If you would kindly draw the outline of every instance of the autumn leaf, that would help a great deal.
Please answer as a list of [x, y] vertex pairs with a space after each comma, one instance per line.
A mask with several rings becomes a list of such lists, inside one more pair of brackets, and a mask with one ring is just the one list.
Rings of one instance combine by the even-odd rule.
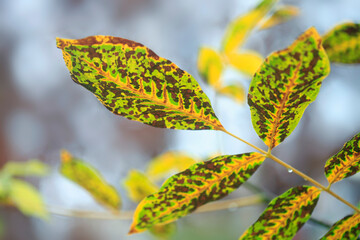
[[336, 154], [327, 160], [325, 167], [325, 174], [330, 184], [332, 184], [355, 174], [360, 171], [360, 133], [357, 133], [352, 139], [345, 143], [342, 149]]
[[220, 93], [231, 98], [235, 100], [236, 102], [241, 104], [245, 102], [245, 91], [244, 87], [240, 84], [235, 83], [223, 87], [218, 90], [219, 92]]
[[235, 52], [228, 54], [228, 60], [230, 64], [231, 65], [236, 69], [251, 76], [256, 72], [261, 65], [263, 61], [263, 57], [258, 53], [254, 51], [246, 50], [248, 51], [244, 51], [237, 53]]
[[226, 55], [235, 51], [244, 43], [249, 34], [260, 21], [271, 9], [278, 0], [262, 0], [255, 8], [244, 15], [240, 16], [229, 24], [223, 39], [222, 48]]
[[106, 207], [115, 212], [118, 212], [121, 205], [121, 201], [120, 197], [114, 187], [108, 184], [104, 178], [101, 175], [95, 168], [79, 159], [75, 158], [66, 150], [62, 150], [61, 155], [61, 163], [60, 170], [61, 174], [70, 180], [79, 185], [91, 194], [94, 199], [101, 204]]
[[124, 185], [127, 191], [128, 195], [131, 200], [135, 202], [139, 202], [143, 199], [149, 195], [154, 193], [158, 191], [159, 189], [146, 175], [136, 170], [130, 170], [127, 177], [126, 177], [124, 181]]
[[293, 18], [299, 14], [299, 10], [297, 7], [289, 5], [282, 5], [284, 6], [279, 6], [275, 11], [265, 22], [261, 24], [260, 29], [265, 29], [270, 28], [274, 26], [288, 21]]
[[355, 213], [357, 214], [349, 215], [336, 222], [331, 228], [321, 239], [322, 240], [328, 240], [349, 239], [356, 239], [360, 234], [360, 213]]
[[331, 62], [346, 63], [360, 63], [360, 24], [356, 23], [343, 23], [333, 28], [333, 29], [323, 36], [323, 45], [327, 53], [329, 58]]
[[326, 54], [321, 44], [321, 38], [314, 28], [310, 28], [296, 39], [293, 44], [287, 48], [283, 50], [275, 52], [266, 58], [264, 62], [255, 74], [250, 85], [248, 96], [248, 103], [250, 107], [253, 127], [259, 136], [271, 150], [283, 141], [286, 137], [290, 135], [297, 125], [308, 105], [315, 100], [320, 88], [323, 79], [329, 74], [330, 70], [329, 62]]
[[150, 195], [141, 202], [135, 210], [133, 222], [129, 233], [134, 233], [141, 232], [151, 227], [156, 224], [171, 222], [190, 213], [199, 207], [209, 202], [217, 200], [227, 195], [236, 189], [252, 175], [265, 159], [264, 156], [258, 153], [247, 153], [238, 155], [228, 155], [220, 156], [208, 161], [195, 164], [186, 170], [173, 176], [166, 181], [157, 193]]
[[215, 87], [213, 88], [218, 88], [221, 84], [220, 78], [224, 67], [223, 64], [222, 58], [218, 52], [210, 48], [205, 47], [201, 47], [199, 51], [198, 58], [198, 68], [199, 72], [204, 79], [209, 85]]
[[259, 218], [240, 238], [240, 240], [267, 239], [274, 239], [274, 235], [278, 239], [292, 239], [298, 231], [310, 217], [312, 212], [315, 207], [321, 192], [318, 188], [310, 186], [299, 186], [291, 189], [276, 198], [272, 200]]
[[83, 86], [94, 94], [102, 104], [115, 114], [156, 127], [163, 128], [197, 130], [209, 129], [218, 130], [223, 128], [215, 114], [207, 97], [193, 77], [170, 61], [156, 55], [153, 51], [141, 44], [133, 41], [121, 38], [108, 36], [92, 36], [83, 39], [73, 40], [57, 38], [57, 47], [62, 50], [64, 59], [74, 81]]

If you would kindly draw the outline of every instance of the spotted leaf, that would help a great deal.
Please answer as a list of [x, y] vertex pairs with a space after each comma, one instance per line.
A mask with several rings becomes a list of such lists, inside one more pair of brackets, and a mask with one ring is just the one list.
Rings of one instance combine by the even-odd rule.
[[327, 53], [329, 58], [332, 62], [347, 63], [360, 63], [360, 24], [356, 23], [345, 23], [340, 25], [339, 25], [334, 28], [329, 32], [323, 36], [323, 45]]
[[266, 209], [258, 219], [240, 238], [242, 240], [249, 239], [292, 239], [305, 222], [309, 219], [314, 208], [315, 207], [320, 195], [320, 191], [318, 188], [310, 186], [299, 186], [291, 189], [271, 201]]
[[197, 162], [197, 160], [187, 154], [175, 151], [169, 151], [157, 156], [151, 160], [148, 166], [145, 174], [155, 181], [169, 176], [179, 172], [183, 171], [189, 167]]
[[245, 101], [245, 92], [244, 87], [240, 84], [232, 84], [223, 87], [218, 90], [218, 92], [229, 97], [233, 99], [238, 103], [244, 103]]
[[222, 45], [223, 51], [227, 54], [236, 51], [245, 41], [249, 34], [264, 16], [270, 11], [273, 6], [278, 0], [262, 0], [254, 9], [243, 15], [239, 17], [229, 24], [224, 37]]
[[263, 61], [263, 57], [258, 53], [254, 51], [252, 51], [246, 50], [248, 51], [243, 51], [239, 53], [236, 53], [236, 52], [228, 54], [228, 58], [229, 62], [233, 67], [242, 72], [251, 76], [252, 76], [261, 65]]
[[88, 164], [79, 159], [75, 158], [67, 151], [63, 150], [61, 153], [61, 162], [60, 171], [62, 175], [79, 185], [90, 193], [95, 200], [104, 206], [115, 212], [119, 210], [121, 203], [120, 197], [114, 187], [110, 185], [105, 181], [98, 171]]
[[193, 77], [170, 61], [156, 55], [153, 51], [139, 43], [122, 38], [107, 36], [92, 36], [83, 39], [71, 40], [57, 38], [57, 47], [63, 50], [63, 57], [74, 81], [83, 86], [94, 94], [104, 106], [114, 113], [155, 127], [165, 128], [198, 130], [205, 129], [223, 129], [213, 110], [207, 97]]
[[299, 14], [299, 10], [297, 7], [289, 5], [284, 5], [282, 6], [281, 6], [277, 9], [275, 11], [270, 18], [266, 20], [260, 27], [261, 29], [265, 29], [270, 28], [274, 26], [288, 21], [293, 18]]
[[283, 50], [275, 52], [266, 58], [264, 62], [255, 74], [250, 85], [248, 97], [248, 103], [250, 107], [253, 127], [259, 136], [271, 150], [284, 140], [294, 130], [308, 105], [315, 100], [320, 88], [323, 79], [328, 75], [330, 70], [328, 58], [321, 44], [321, 39], [314, 27], [310, 28], [304, 33], [290, 46]]
[[328, 240], [349, 239], [357, 239], [357, 238], [360, 234], [360, 215], [358, 212], [357, 214], [349, 215], [338, 221], [334, 224], [331, 228], [321, 239], [322, 240]]
[[222, 59], [219, 53], [211, 48], [203, 47], [204, 48], [200, 48], [198, 58], [198, 68], [199, 72], [207, 83], [212, 86], [216, 88], [221, 85], [220, 78], [224, 67], [223, 64]]
[[136, 170], [130, 170], [124, 182], [124, 185], [131, 200], [135, 202], [139, 202], [143, 199], [149, 195], [154, 193], [158, 191], [159, 189], [146, 175]]
[[163, 223], [169, 223], [192, 212], [197, 208], [209, 202], [217, 200], [227, 195], [236, 189], [252, 175], [265, 159], [264, 156], [258, 153], [247, 153], [238, 155], [228, 155], [220, 156], [208, 161], [195, 164], [186, 170], [173, 176], [166, 181], [157, 193], [151, 195], [144, 199], [138, 206], [134, 214], [133, 223], [131, 227], [130, 233], [135, 233], [143, 231], [156, 224]]
[[345, 143], [342, 149], [338, 153], [333, 156], [326, 162], [325, 169], [325, 174], [330, 184], [337, 182], [343, 179], [351, 176], [355, 174], [360, 171], [360, 133], [357, 133], [352, 139]]

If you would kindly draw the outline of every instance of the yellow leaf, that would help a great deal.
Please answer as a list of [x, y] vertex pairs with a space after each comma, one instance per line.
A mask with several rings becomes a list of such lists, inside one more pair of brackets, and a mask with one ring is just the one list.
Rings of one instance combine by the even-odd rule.
[[198, 60], [198, 68], [199, 72], [207, 83], [215, 88], [219, 86], [221, 84], [220, 81], [221, 74], [223, 70], [223, 65], [221, 57], [218, 52], [210, 48], [205, 47], [201, 47], [199, 51]]
[[127, 191], [129, 197], [132, 201], [136, 202], [140, 202], [141, 200], [149, 195], [154, 193], [158, 191], [159, 189], [146, 175], [136, 170], [130, 170], [124, 182], [124, 185]]
[[49, 171], [49, 167], [45, 164], [38, 160], [34, 159], [26, 162], [7, 162], [2, 171], [4, 173], [11, 176], [42, 176], [47, 175]]
[[20, 211], [26, 215], [38, 217], [44, 219], [48, 219], [48, 214], [46, 210], [42, 199], [38, 191], [31, 185], [24, 181], [19, 180], [15, 179], [11, 179], [10, 186], [10, 192], [9, 197], [12, 202], [18, 207]]
[[100, 173], [90, 165], [84, 162], [79, 159], [75, 158], [66, 150], [62, 150], [61, 155], [61, 159], [62, 163], [60, 167], [60, 171], [62, 175], [81, 186], [90, 193], [95, 200], [104, 206], [107, 207], [113, 211], [117, 212], [121, 205], [121, 201], [120, 197], [114, 187], [107, 183]]
[[242, 85], [240, 84], [233, 84], [221, 88], [219, 89], [219, 93], [220, 93], [234, 99], [237, 103], [244, 103], [245, 101], [245, 91]]
[[271, 17], [266, 20], [260, 27], [260, 29], [265, 29], [270, 28], [274, 26], [285, 22], [289, 20], [298, 15], [299, 15], [299, 10], [297, 7], [289, 5], [283, 5], [285, 6], [280, 6], [274, 13]]
[[252, 76], [261, 65], [264, 59], [263, 58], [260, 54], [254, 51], [246, 51], [239, 53], [231, 53], [227, 54], [229, 63], [238, 70], [251, 76]]
[[165, 153], [154, 158], [150, 163], [147, 169], [146, 173], [150, 178], [154, 180], [158, 180], [165, 177], [170, 174], [180, 172], [186, 169], [197, 162], [195, 159], [181, 152], [170, 151]]

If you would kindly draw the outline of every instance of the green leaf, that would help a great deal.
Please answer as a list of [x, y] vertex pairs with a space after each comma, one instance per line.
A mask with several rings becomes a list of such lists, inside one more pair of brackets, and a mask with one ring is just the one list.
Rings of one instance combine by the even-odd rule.
[[12, 176], [44, 176], [48, 174], [49, 172], [49, 167], [45, 164], [38, 160], [34, 159], [35, 160], [30, 160], [26, 162], [7, 162], [2, 171], [4, 173], [7, 175]]
[[146, 173], [147, 176], [156, 181], [165, 177], [168, 177], [169, 174], [177, 173], [183, 171], [189, 167], [197, 162], [194, 158], [184, 153], [179, 152], [175, 151], [168, 151], [158, 156], [151, 160], [147, 168]]
[[83, 86], [94, 94], [104, 106], [114, 113], [125, 117], [131, 120], [139, 121], [152, 126], [162, 128], [197, 130], [208, 129], [219, 130], [223, 129], [212, 108], [208, 98], [193, 77], [170, 61], [156, 55], [153, 51], [139, 43], [122, 38], [107, 36], [92, 36], [83, 39], [71, 40], [57, 38], [57, 47], [62, 49], [64, 59], [74, 81]]
[[248, 50], [247, 51], [243, 51], [239, 53], [233, 52], [235, 53], [230, 53], [227, 55], [229, 63], [238, 70], [251, 76], [256, 72], [261, 65], [263, 61], [263, 57], [257, 52]]
[[336, 154], [329, 159], [327, 161], [325, 165], [325, 174], [330, 184], [332, 184], [355, 174], [360, 171], [360, 133], [357, 133], [352, 139], [345, 143], [342, 149]]
[[357, 238], [360, 234], [360, 213], [355, 213], [357, 214], [349, 215], [336, 222], [331, 228], [321, 239], [322, 240], [328, 240], [349, 239], [357, 239]]
[[262, 0], [254, 9], [232, 21], [229, 25], [224, 36], [222, 45], [223, 51], [227, 54], [236, 51], [244, 42], [253, 28], [254, 28], [271, 9], [278, 0]]
[[139, 202], [143, 199], [149, 195], [154, 193], [158, 191], [159, 189], [146, 175], [136, 170], [130, 170], [128, 174], [128, 175], [124, 181], [124, 185], [127, 191], [128, 195], [131, 200], [135, 202]]
[[337, 26], [323, 36], [323, 45], [327, 53], [329, 58], [332, 62], [347, 63], [360, 63], [360, 24], [356, 23], [344, 23]]
[[121, 201], [120, 197], [114, 187], [107, 183], [105, 179], [101, 175], [95, 168], [79, 159], [75, 158], [67, 151], [63, 150], [61, 153], [61, 161], [60, 171], [62, 175], [79, 185], [90, 193], [95, 200], [104, 206], [117, 213], [121, 205]]
[[223, 87], [218, 90], [218, 92], [231, 98], [235, 100], [236, 102], [241, 104], [245, 102], [245, 91], [244, 87], [240, 84], [235, 84], [237, 83], [229, 85]]
[[261, 29], [265, 29], [270, 28], [274, 26], [285, 22], [290, 20], [299, 14], [299, 10], [297, 7], [289, 5], [282, 5], [284, 6], [279, 6], [277, 9], [270, 18], [265, 21], [260, 27]]
[[143, 231], [151, 227], [156, 224], [171, 222], [192, 212], [197, 208], [209, 202], [217, 200], [227, 195], [236, 189], [252, 175], [265, 159], [264, 156], [258, 153], [248, 153], [237, 155], [228, 155], [220, 156], [208, 161], [195, 164], [186, 170], [173, 176], [166, 181], [157, 193], [151, 195], [144, 199], [138, 206], [134, 214], [133, 222], [129, 234]]
[[292, 239], [298, 231], [309, 218], [319, 198], [321, 192], [318, 188], [310, 186], [299, 186], [291, 189], [271, 201], [268, 206], [259, 218], [240, 238], [242, 240], [247, 239], [251, 240], [258, 239]]
[[38, 191], [31, 185], [24, 181], [15, 179], [11, 179], [10, 188], [9, 198], [18, 208], [22, 213], [26, 215], [38, 217], [45, 220], [48, 219], [48, 214], [46, 210], [42, 199]]
[[149, 229], [150, 233], [154, 235], [159, 240], [166, 240], [170, 239], [170, 237], [174, 235], [176, 231], [177, 227], [176, 228], [176, 223], [172, 222], [173, 223], [155, 225]]
[[283, 141], [286, 137], [290, 135], [297, 125], [308, 105], [315, 100], [320, 88], [322, 81], [330, 72], [330, 65], [326, 54], [321, 44], [321, 38], [318, 34], [315, 28], [310, 28], [304, 33], [290, 46], [283, 50], [275, 52], [266, 58], [264, 62], [255, 74], [249, 88], [248, 101], [251, 111], [253, 127], [259, 136], [271, 150]]
[[198, 60], [198, 68], [199, 72], [204, 79], [207, 83], [215, 88], [218, 88], [221, 84], [220, 78], [224, 67], [223, 64], [222, 59], [219, 53], [211, 48], [203, 47], [199, 49]]

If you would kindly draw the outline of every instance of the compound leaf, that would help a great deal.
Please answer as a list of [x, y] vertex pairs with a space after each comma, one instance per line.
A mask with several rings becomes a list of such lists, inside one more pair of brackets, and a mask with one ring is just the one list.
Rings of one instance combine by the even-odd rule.
[[221, 74], [224, 68], [221, 56], [218, 52], [210, 48], [205, 47], [201, 47], [199, 51], [198, 60], [198, 68], [199, 72], [204, 79], [207, 83], [215, 88], [216, 88], [221, 85], [220, 80]]
[[246, 153], [238, 155], [228, 155], [220, 156], [208, 161], [195, 164], [186, 170], [173, 176], [166, 181], [157, 193], [151, 195], [144, 199], [138, 206], [134, 214], [133, 224], [129, 233], [135, 233], [143, 231], [156, 224], [163, 223], [168, 223], [186, 215], [208, 202], [217, 200], [227, 195], [236, 189], [252, 175], [265, 159], [264, 156], [258, 153]]
[[146, 175], [136, 170], [130, 170], [124, 182], [125, 187], [128, 193], [129, 198], [133, 201], [135, 202], [139, 202], [143, 199], [149, 195], [154, 193], [158, 191], [159, 189]]
[[323, 37], [323, 45], [327, 53], [329, 58], [332, 62], [347, 63], [360, 63], [360, 24], [356, 23], [345, 23], [340, 25], [339, 25], [334, 28], [325, 35]]
[[360, 213], [355, 213], [357, 214], [349, 215], [336, 222], [331, 228], [321, 239], [322, 240], [328, 240], [349, 239], [357, 239], [357, 238], [360, 234]]
[[232, 84], [223, 87], [218, 90], [218, 92], [229, 97], [233, 99], [238, 103], [244, 103], [245, 101], [245, 91], [244, 87], [240, 84]]
[[252, 76], [261, 65], [263, 61], [263, 57], [258, 53], [254, 51], [250, 51], [248, 50], [238, 53], [234, 52], [227, 55], [229, 63], [238, 70], [251, 76]]
[[57, 38], [57, 47], [62, 49], [64, 59], [74, 81], [83, 86], [94, 94], [104, 106], [114, 113], [155, 127], [177, 129], [189, 129], [193, 130], [212, 129], [218, 130], [223, 128], [216, 116], [207, 97], [193, 77], [170, 61], [156, 55], [153, 51], [139, 43], [122, 38], [107, 36], [92, 36], [83, 39], [71, 40]]
[[352, 139], [345, 143], [342, 149], [336, 154], [329, 159], [328, 160], [325, 165], [325, 174], [330, 184], [337, 182], [343, 179], [351, 176], [355, 174], [360, 171], [360, 133], [357, 133]]
[[151, 160], [148, 166], [145, 174], [155, 181], [163, 178], [171, 174], [177, 173], [183, 171], [189, 167], [197, 162], [194, 158], [184, 153], [179, 152], [175, 151], [168, 151], [158, 156]]
[[292, 239], [298, 231], [309, 218], [319, 198], [321, 192], [318, 188], [310, 186], [298, 186], [289, 190], [271, 201], [266, 209], [258, 219], [240, 238], [241, 240], [246, 239], [274, 239], [274, 235], [278, 239]]
[[299, 14], [299, 10], [297, 7], [289, 5], [283, 5], [278, 8], [269, 19], [266, 20], [260, 27], [261, 29], [265, 29], [270, 28], [274, 26], [285, 22], [288, 21]]
[[250, 85], [248, 97], [248, 102], [251, 111], [253, 127], [259, 136], [271, 150], [284, 140], [294, 130], [308, 105], [315, 100], [320, 88], [323, 79], [329, 74], [330, 68], [328, 59], [326, 53], [321, 44], [321, 39], [315, 28], [310, 28], [305, 32], [290, 46], [283, 50], [275, 52], [266, 58], [264, 62], [255, 74]]
[[49, 167], [45, 164], [38, 160], [34, 159], [26, 162], [16, 162], [10, 161], [12, 162], [7, 162], [3, 169], [1, 171], [7, 175], [12, 176], [43, 176], [47, 175], [49, 171]]
[[121, 201], [120, 197], [114, 187], [108, 184], [98, 171], [88, 164], [79, 159], [75, 158], [66, 150], [62, 150], [61, 155], [61, 162], [60, 171], [62, 175], [79, 185], [90, 193], [95, 200], [104, 206], [117, 213], [121, 205]]
[[255, 8], [244, 15], [239, 17], [229, 24], [229, 25], [224, 36], [222, 45], [223, 51], [227, 54], [236, 51], [243, 43], [251, 31], [259, 22], [271, 9], [278, 0], [262, 0], [260, 4], [255, 7]]
[[45, 207], [42, 199], [38, 191], [31, 185], [24, 181], [15, 179], [10, 179], [10, 185], [9, 200], [17, 206], [20, 211], [26, 215], [38, 217], [42, 219], [48, 219], [48, 213]]

